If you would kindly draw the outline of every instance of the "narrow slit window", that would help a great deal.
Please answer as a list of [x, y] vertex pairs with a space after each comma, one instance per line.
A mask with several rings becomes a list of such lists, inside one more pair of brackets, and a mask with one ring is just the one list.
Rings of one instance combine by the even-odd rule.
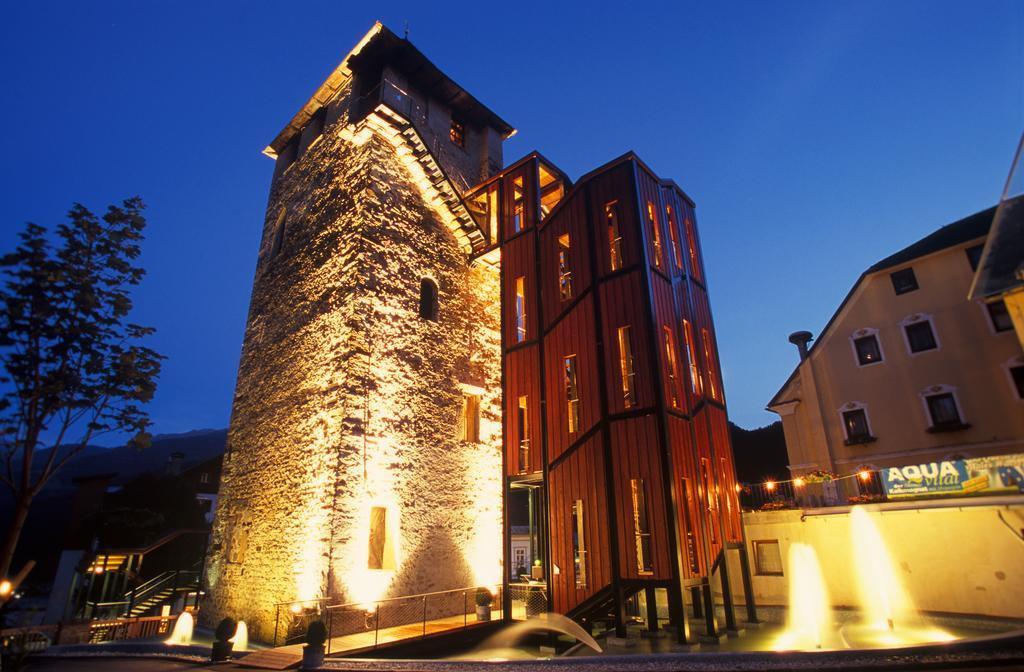
[[513, 178], [512, 211], [513, 232], [517, 233], [523, 230], [524, 223], [525, 194], [524, 189], [523, 176]]
[[528, 397], [524, 395], [518, 397], [517, 416], [518, 456], [518, 461], [519, 473], [528, 473], [530, 468], [529, 452], [530, 454], [528, 407]]
[[432, 280], [424, 277], [421, 281], [421, 288], [419, 308], [419, 313], [420, 317], [427, 320], [436, 322], [438, 319], [439, 306], [438, 299], [438, 289], [436, 283]]
[[615, 271], [621, 269], [623, 265], [621, 246], [622, 240], [620, 230], [618, 207], [618, 202], [614, 201], [605, 205], [605, 214], [607, 225], [607, 232], [609, 245], [610, 261], [610, 270]]
[[638, 573], [643, 574], [652, 574], [652, 552], [651, 537], [644, 485], [644, 481], [640, 479], [631, 479], [631, 491], [633, 510], [634, 536]]
[[580, 589], [585, 589], [587, 585], [587, 570], [586, 555], [584, 510], [582, 500], [577, 499], [572, 506], [571, 517], [574, 572], [575, 578], [575, 588]]
[[515, 308], [516, 342], [522, 342], [526, 340], [526, 323], [525, 300], [525, 276], [520, 276], [515, 279]]
[[469, 442], [478, 443], [480, 439], [480, 396], [473, 394], [464, 394], [462, 408], [462, 429], [461, 436], [462, 440]]
[[580, 426], [579, 415], [579, 395], [577, 382], [576, 359], [576, 355], [569, 355], [564, 358], [564, 380], [567, 408], [567, 423], [568, 433], [572, 434], [577, 432]]
[[667, 367], [667, 380], [669, 387], [669, 401], [672, 408], [679, 408], [680, 404], [679, 397], [677, 363], [673, 337], [670, 327], [663, 327], [663, 335], [666, 365]]
[[626, 409], [636, 406], [635, 389], [635, 372], [632, 342], [631, 327], [627, 325], [618, 329], [619, 360], [622, 383], [623, 404]]
[[654, 266], [660, 269], [662, 266], [662, 246], [660, 234], [660, 229], [657, 218], [657, 213], [654, 205], [652, 201], [647, 201], [647, 213], [651, 234], [651, 238], [653, 249], [653, 258]]
[[666, 205], [666, 217], [670, 235], [670, 240], [675, 267], [678, 271], [683, 269], [683, 260], [682, 253], [678, 238], [675, 221], [671, 205]]
[[701, 281], [701, 276], [700, 267], [697, 253], [696, 232], [691, 218], [687, 216], [684, 220], [687, 238], [687, 244], [691, 267], [691, 274], [694, 279]]
[[280, 211], [276, 220], [270, 252], [270, 259], [275, 257], [279, 254], [284, 243], [286, 231], [286, 211], [283, 207]]
[[394, 569], [393, 552], [387, 530], [388, 528], [387, 511], [386, 507], [375, 506], [370, 508], [370, 518], [367, 568], [373, 570]]
[[693, 394], [698, 395], [702, 394], [703, 383], [698, 364], [692, 326], [689, 320], [684, 319], [683, 322], [686, 351], [690, 374], [691, 386]]
[[490, 243], [493, 244], [497, 243], [498, 235], [499, 197], [499, 187], [496, 182], [487, 190], [487, 220], [489, 233]]
[[571, 250], [569, 233], [565, 233], [558, 237], [558, 265], [560, 297], [563, 302], [569, 300], [573, 297], [572, 274], [570, 251]]
[[704, 328], [702, 331], [702, 340], [707, 368], [707, 377], [709, 385], [711, 398], [720, 399], [717, 372], [717, 363], [714, 356], [714, 349], [708, 329]]

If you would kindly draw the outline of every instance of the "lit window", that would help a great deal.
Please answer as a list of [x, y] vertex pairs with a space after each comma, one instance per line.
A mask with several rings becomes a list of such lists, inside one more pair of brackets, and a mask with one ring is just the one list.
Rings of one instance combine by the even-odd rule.
[[516, 341], [521, 342], [526, 341], [526, 325], [525, 302], [525, 276], [520, 276], [515, 279]]
[[669, 228], [670, 237], [670, 241], [672, 248], [673, 257], [676, 269], [683, 270], [683, 263], [682, 252], [680, 247], [674, 218], [671, 205], [667, 205], [666, 210], [667, 224]]
[[437, 322], [439, 309], [438, 302], [438, 289], [436, 283], [432, 280], [424, 277], [421, 281], [421, 290], [419, 308], [419, 314], [421, 318]]
[[695, 279], [700, 280], [701, 276], [700, 267], [697, 254], [696, 232], [691, 218], [687, 216], [684, 221], [687, 238], [687, 243], [691, 266], [691, 274]]
[[203, 472], [200, 476], [199, 482], [202, 484], [208, 484], [210, 479], [210, 476], [208, 472]]
[[651, 238], [653, 247], [654, 263], [655, 267], [661, 268], [662, 264], [661, 258], [662, 256], [662, 248], [660, 234], [660, 228], [658, 224], [656, 211], [653, 202], [647, 201], [647, 212], [648, 220], [651, 232]]
[[936, 349], [937, 343], [932, 328], [930, 320], [925, 319], [914, 322], [904, 325], [904, 329], [911, 354]]
[[898, 295], [913, 291], [919, 288], [914, 272], [912, 268], [907, 268], [890, 274], [891, 281], [895, 292]]
[[499, 187], [496, 181], [485, 189], [470, 197], [466, 201], [467, 208], [479, 227], [486, 233], [490, 245], [498, 242], [498, 224], [499, 206], [498, 201]]
[[480, 399], [479, 395], [471, 394], [464, 394], [462, 404], [461, 423], [461, 430], [460, 434], [462, 440], [475, 443], [479, 442], [480, 418]]
[[707, 376], [711, 397], [715, 399], [720, 399], [717, 375], [717, 364], [715, 359], [713, 346], [708, 329], [702, 329], [702, 340], [706, 364], [708, 369]]
[[984, 248], [984, 244], [979, 244], [966, 249], [965, 251], [971, 270], [976, 272]]
[[865, 409], [861, 408], [853, 408], [842, 412], [842, 417], [847, 445], [867, 442], [873, 439], [869, 427]]
[[638, 573], [647, 574], [652, 572], [652, 557], [651, 536], [644, 487], [644, 481], [640, 479], [631, 479], [631, 491], [633, 510], [634, 536]]
[[698, 395], [702, 394], [703, 383], [698, 364], [692, 327], [689, 321], [684, 319], [683, 323], [687, 357], [690, 373], [691, 386], [693, 394]]
[[567, 405], [567, 427], [570, 434], [577, 432], [579, 429], [579, 395], [577, 382], [576, 363], [576, 355], [565, 356], [563, 365], [564, 369], [564, 382]]
[[996, 332], [1001, 332], [1008, 331], [1013, 329], [1012, 319], [1003, 300], [999, 300], [986, 304], [986, 308], [990, 318], [993, 327]]
[[540, 217], [542, 221], [560, 201], [564, 195], [564, 185], [555, 172], [549, 170], [545, 164], [541, 163], [538, 166], [538, 183], [540, 194]]
[[862, 366], [877, 363], [882, 361], [882, 356], [877, 336], [874, 332], [869, 334], [857, 337], [853, 339], [858, 364]]
[[618, 212], [618, 201], [605, 204], [605, 213], [609, 246], [610, 260], [610, 268], [612, 271], [619, 270], [623, 265], [621, 249], [621, 237]]
[[573, 556], [575, 583], [576, 589], [585, 589], [587, 584], [586, 569], [586, 555], [584, 510], [582, 500], [574, 500], [571, 513]]
[[672, 332], [669, 327], [664, 327], [663, 331], [664, 345], [666, 364], [668, 370], [669, 400], [672, 408], [679, 408], [679, 395], [677, 381], [677, 364]]
[[558, 236], [558, 266], [560, 297], [563, 302], [573, 297], [572, 278], [572, 273], [570, 259], [570, 237], [568, 233]]
[[372, 570], [395, 569], [395, 564], [393, 546], [388, 534], [387, 507], [373, 506], [370, 510], [367, 568]]
[[465, 128], [462, 122], [453, 118], [451, 122], [450, 131], [450, 139], [452, 143], [459, 147], [465, 147]]
[[753, 544], [755, 571], [756, 575], [769, 576], [783, 576], [783, 566], [779, 544], [779, 540], [754, 540]]
[[513, 231], [517, 233], [523, 229], [524, 223], [524, 211], [525, 195], [523, 181], [523, 176], [513, 178], [512, 212]]
[[955, 398], [952, 392], [943, 392], [936, 394], [925, 394], [925, 399], [933, 429], [960, 428], [963, 424]]
[[628, 409], [636, 405], [635, 392], [635, 374], [631, 332], [630, 326], [622, 326], [618, 330], [619, 359], [624, 407]]
[[519, 463], [519, 473], [527, 473], [529, 470], [529, 446], [528, 401], [527, 396], [518, 396], [517, 415], [517, 428], [519, 447], [518, 453]]

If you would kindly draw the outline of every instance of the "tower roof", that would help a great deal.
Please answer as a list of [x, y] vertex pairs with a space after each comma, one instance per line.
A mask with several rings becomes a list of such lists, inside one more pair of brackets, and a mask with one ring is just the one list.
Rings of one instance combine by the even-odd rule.
[[378, 21], [360, 40], [292, 119], [263, 151], [269, 156], [275, 159], [295, 135], [299, 134], [316, 112], [328, 103], [354, 72], [374, 72], [387, 64], [407, 77], [410, 83], [426, 94], [438, 99], [464, 116], [466, 120], [492, 127], [506, 139], [515, 133], [515, 129], [446, 75], [407, 39], [401, 38]]

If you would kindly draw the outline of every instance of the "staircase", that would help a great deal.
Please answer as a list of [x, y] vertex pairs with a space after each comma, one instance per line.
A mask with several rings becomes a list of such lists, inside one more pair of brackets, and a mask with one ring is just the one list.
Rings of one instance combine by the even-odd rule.
[[164, 605], [173, 603], [181, 593], [196, 592], [199, 587], [199, 571], [192, 571], [172, 570], [159, 575], [125, 594], [124, 599], [129, 604], [127, 617], [137, 617], [146, 615], [157, 610]]

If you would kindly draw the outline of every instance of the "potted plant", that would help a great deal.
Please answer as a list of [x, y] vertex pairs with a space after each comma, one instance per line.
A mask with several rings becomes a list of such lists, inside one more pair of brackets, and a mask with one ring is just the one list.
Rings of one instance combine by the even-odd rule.
[[211, 662], [219, 662], [229, 660], [233, 649], [233, 644], [230, 640], [235, 634], [237, 628], [237, 624], [235, 620], [229, 617], [224, 617], [217, 626], [215, 630], [215, 640], [212, 646], [211, 657]]
[[308, 627], [306, 635], [306, 643], [303, 649], [302, 669], [307, 670], [316, 669], [322, 667], [324, 661], [325, 649], [325, 645], [328, 635], [326, 627], [321, 620], [314, 620]]
[[493, 602], [493, 596], [487, 588], [479, 587], [476, 592], [476, 613], [478, 621], [491, 621], [491, 605]]

